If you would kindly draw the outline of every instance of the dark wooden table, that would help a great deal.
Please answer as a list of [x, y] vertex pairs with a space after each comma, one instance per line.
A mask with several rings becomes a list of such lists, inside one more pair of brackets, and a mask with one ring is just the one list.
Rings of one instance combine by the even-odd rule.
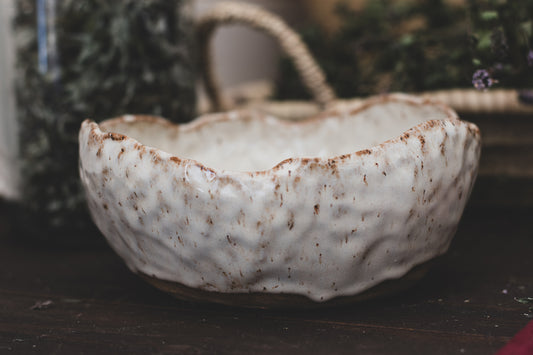
[[[4, 210], [0, 210], [0, 353], [139, 353], [291, 353], [438, 354], [490, 354], [508, 342], [514, 334], [527, 324], [529, 307], [516, 301], [515, 297], [533, 296], [533, 210], [484, 210], [477, 208], [467, 211], [449, 252], [427, 277], [406, 292], [387, 298], [334, 309], [283, 311], [250, 310], [180, 302], [153, 288], [128, 271], [117, 256], [107, 247], [94, 250], [77, 251], [35, 247], [16, 239]], [[44, 301], [52, 301], [48, 306], [34, 307]]]

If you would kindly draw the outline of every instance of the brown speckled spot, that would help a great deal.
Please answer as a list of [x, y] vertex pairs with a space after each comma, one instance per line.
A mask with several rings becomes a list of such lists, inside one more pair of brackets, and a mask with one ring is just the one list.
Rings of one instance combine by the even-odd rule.
[[226, 238], [229, 244], [235, 246], [237, 245], [235, 241], [233, 241], [231, 237], [229, 236], [231, 235], [226, 235]]
[[157, 151], [152, 150], [150, 153], [152, 158], [152, 160], [154, 163], [155, 164], [160, 164], [162, 161], [162, 159]]
[[114, 141], [121, 141], [127, 138], [127, 137], [121, 134], [115, 133], [109, 132], [111, 133], [108, 133], [106, 138], [109, 138], [113, 140]]
[[292, 212], [290, 212], [290, 216], [287, 224], [288, 224], [289, 231], [290, 229], [291, 231], [294, 227], [294, 222], [295, 224], [294, 217], [294, 213]]
[[448, 133], [445, 132], [444, 138], [440, 145], [440, 149], [441, 155], [443, 155], [444, 156], [446, 151], [446, 147], [445, 147], [447, 139], [448, 139]]
[[246, 216], [245, 212], [241, 209], [240, 208], [239, 214], [237, 220], [237, 222], [239, 225], [243, 224], [241, 225], [245, 226], [245, 220]]
[[321, 205], [317, 204], [315, 205], [314, 206], [314, 214], [317, 215], [320, 213], [320, 206]]
[[373, 152], [369, 149], [364, 149], [366, 150], [361, 150], [357, 152], [356, 153], [357, 156], [367, 155], [371, 155], [372, 153]]
[[363, 178], [363, 180], [366, 186], [368, 186], [367, 178], [366, 177], [366, 173]]
[[421, 145], [421, 149], [423, 150], [425, 149], [425, 145], [426, 143], [425, 139], [423, 135], [421, 135], [418, 137]]

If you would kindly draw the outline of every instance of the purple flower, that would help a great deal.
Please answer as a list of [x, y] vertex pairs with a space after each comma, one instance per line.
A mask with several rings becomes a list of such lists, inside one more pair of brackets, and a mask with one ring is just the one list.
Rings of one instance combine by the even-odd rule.
[[528, 64], [529, 66], [533, 66], [533, 49], [532, 49], [530, 50], [529, 51], [527, 57]]
[[497, 83], [497, 80], [493, 79], [487, 70], [483, 69], [479, 69], [481, 70], [476, 70], [476, 71], [473, 75], [472, 82], [473, 86], [478, 90], [486, 90], [492, 86], [493, 84]]

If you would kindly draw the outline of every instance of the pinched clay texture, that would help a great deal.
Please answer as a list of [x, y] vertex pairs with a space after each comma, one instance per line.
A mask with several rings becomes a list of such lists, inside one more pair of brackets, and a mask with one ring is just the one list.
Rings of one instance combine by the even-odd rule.
[[[413, 267], [445, 252], [449, 245], [475, 180], [480, 151], [480, 136], [476, 125], [458, 120], [453, 111], [443, 106], [403, 96], [394, 95], [373, 99], [345, 112], [332, 112], [309, 122], [288, 124], [261, 115], [244, 112], [206, 117], [184, 126], [174, 126], [164, 120], [150, 117], [128, 116], [108, 121], [100, 126], [91, 121], [84, 121], [80, 134], [80, 170], [93, 219], [114, 249], [133, 271], [203, 290], [228, 293], [260, 292], [302, 294], [316, 301], [324, 301], [337, 296], [355, 295], [385, 280], [401, 277]], [[269, 163], [269, 150], [246, 154], [258, 139], [252, 137], [241, 151], [235, 151], [231, 163], [225, 150], [244, 143], [235, 138], [219, 143], [208, 138], [224, 131], [227, 124], [240, 138], [248, 135], [247, 127], [270, 134], [289, 130], [294, 138], [312, 140], [297, 153], [301, 156], [330, 141], [334, 146], [328, 154], [347, 147], [338, 145], [338, 136], [357, 148], [340, 155], [310, 158], [290, 158], [267, 170], [235, 171], [250, 166], [263, 154]], [[365, 134], [345, 131], [364, 127], [379, 122], [383, 127], [394, 126], [404, 119], [408, 127], [397, 126], [398, 134], [382, 143], [360, 149], [357, 142], [350, 142], [349, 137]], [[220, 143], [220, 160], [210, 152], [209, 158], [219, 166], [214, 168], [183, 156], [202, 157], [198, 144], [208, 150]], [[285, 140], [272, 143], [272, 153], [284, 155], [283, 143], [293, 144]], [[145, 139], [150, 145], [185, 151], [171, 153], [141, 144]], [[339, 134], [321, 138], [319, 133], [329, 129]], [[200, 134], [205, 140], [198, 142]]]

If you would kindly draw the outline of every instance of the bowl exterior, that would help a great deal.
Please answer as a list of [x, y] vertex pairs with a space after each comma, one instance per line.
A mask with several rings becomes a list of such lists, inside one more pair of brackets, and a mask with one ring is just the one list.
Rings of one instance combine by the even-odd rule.
[[210, 169], [195, 161], [178, 158], [162, 151], [142, 145], [132, 138], [102, 131], [95, 122], [85, 121], [80, 132], [80, 172], [93, 219], [112, 247], [134, 272], [201, 290], [225, 293], [282, 293], [303, 295], [314, 301], [324, 301], [340, 296], [356, 295], [386, 280], [401, 277], [414, 267], [442, 254], [448, 249], [476, 177], [480, 152], [480, 133], [475, 125], [455, 119], [426, 122], [409, 130], [399, 137], [372, 148], [332, 159], [290, 159], [269, 170], [251, 173], [241, 173]]

